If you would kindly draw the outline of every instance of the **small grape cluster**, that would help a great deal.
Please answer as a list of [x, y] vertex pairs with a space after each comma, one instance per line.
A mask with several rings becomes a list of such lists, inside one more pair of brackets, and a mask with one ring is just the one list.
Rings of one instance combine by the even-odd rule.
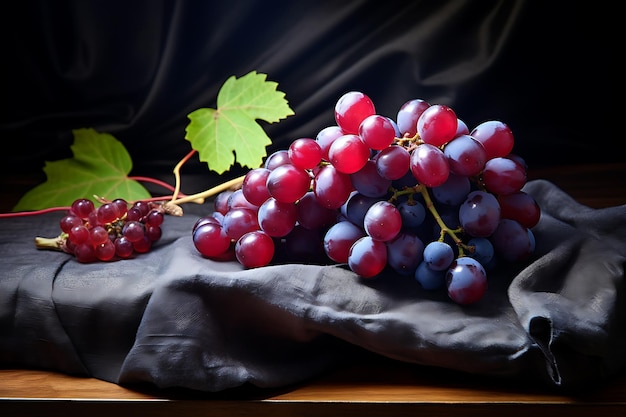
[[117, 199], [110, 201], [105, 201], [97, 207], [92, 199], [81, 198], [74, 201], [68, 211], [59, 222], [62, 233], [54, 242], [48, 242], [49, 239], [38, 238], [37, 245], [43, 247], [54, 245], [60, 250], [74, 255], [79, 262], [87, 263], [131, 258], [134, 254], [148, 252], [154, 243], [160, 239], [162, 234], [161, 226], [164, 220], [164, 215], [161, 205], [145, 201], [139, 201], [129, 204], [125, 199]]
[[426, 289], [445, 288], [450, 298], [460, 304], [471, 304], [481, 299], [487, 288], [487, 272], [499, 261], [515, 262], [527, 259], [534, 250], [535, 242], [532, 230], [539, 220], [541, 210], [533, 197], [522, 190], [527, 177], [525, 160], [513, 153], [514, 138], [511, 129], [499, 120], [488, 120], [470, 130], [450, 107], [417, 99], [402, 104], [395, 120], [377, 113], [371, 99], [360, 91], [350, 91], [336, 102], [334, 113], [336, 124], [320, 130], [314, 138], [298, 138], [285, 150], [276, 151], [267, 157], [263, 166], [247, 172], [239, 189], [223, 191], [214, 200], [214, 212], [198, 219], [191, 232], [195, 247], [204, 257], [220, 260], [236, 260], [248, 269], [281, 261], [347, 264], [352, 271], [364, 278], [373, 278], [388, 268], [401, 275], [412, 276]]

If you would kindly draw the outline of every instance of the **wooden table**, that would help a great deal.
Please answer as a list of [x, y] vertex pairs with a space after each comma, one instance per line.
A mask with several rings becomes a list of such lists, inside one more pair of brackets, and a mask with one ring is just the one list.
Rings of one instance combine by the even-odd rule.
[[[380, 359], [354, 366], [348, 366], [299, 385], [269, 390], [246, 386], [220, 393], [205, 393], [171, 390], [161, 390], [144, 386], [124, 387], [99, 380], [36, 370], [0, 370], [0, 416], [88, 416], [147, 415], [151, 416], [174, 415], [178, 417], [191, 416], [323, 416], [327, 415], [358, 416], [391, 416], [395, 417], [428, 415], [437, 416], [529, 416], [534, 414], [557, 416], [620, 416], [626, 414], [626, 373], [617, 376], [602, 386], [595, 386], [577, 395], [566, 395], [516, 383], [506, 382]], [[551, 180], [581, 202], [595, 208], [626, 204], [626, 164], [614, 164], [549, 168], [531, 171], [528, 178], [542, 178]], [[17, 193], [4, 199], [4, 205], [8, 206], [19, 197], [20, 184], [13, 183], [7, 188]]]
[[626, 411], [626, 375], [607, 382], [606, 386], [596, 387], [579, 395], [565, 395], [553, 392], [547, 392], [513, 383], [502, 382], [383, 360], [339, 370], [296, 386], [267, 390], [250, 387], [243, 387], [222, 393], [203, 393], [169, 390], [158, 390], [148, 387], [124, 387], [99, 380], [34, 370], [0, 370], [0, 416], [101, 416], [136, 415], [157, 416], [174, 415], [178, 417], [193, 416], [336, 416], [457, 416], [506, 417], [541, 415], [562, 416], [623, 416]]

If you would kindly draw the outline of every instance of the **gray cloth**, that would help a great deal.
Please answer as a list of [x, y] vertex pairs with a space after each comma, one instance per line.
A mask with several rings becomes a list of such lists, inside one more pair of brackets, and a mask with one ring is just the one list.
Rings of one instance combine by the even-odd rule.
[[363, 280], [342, 266], [288, 264], [245, 270], [235, 262], [214, 262], [201, 257], [191, 242], [191, 229], [201, 210], [208, 214], [207, 207], [190, 207], [185, 217], [167, 217], [162, 238], [154, 249], [134, 259], [107, 263], [81, 264], [65, 253], [35, 250], [33, 237], [58, 235], [60, 213], [0, 220], [0, 366], [40, 368], [90, 376], [117, 383], [150, 382], [159, 387], [182, 387], [205, 391], [219, 391], [248, 384], [263, 387], [278, 387], [303, 381], [362, 352], [406, 362], [500, 378], [528, 380], [567, 390], [594, 385], [623, 370], [626, 345], [624, 293], [624, 264], [626, 257], [626, 206], [592, 209], [581, 205], [548, 181], [537, 180], [528, 183], [524, 189], [535, 197], [544, 212], [534, 231], [538, 246], [534, 258], [523, 264], [500, 267], [490, 273], [488, 293], [478, 304], [465, 307], [452, 303], [443, 292], [424, 291], [414, 279], [387, 273], [373, 280]]

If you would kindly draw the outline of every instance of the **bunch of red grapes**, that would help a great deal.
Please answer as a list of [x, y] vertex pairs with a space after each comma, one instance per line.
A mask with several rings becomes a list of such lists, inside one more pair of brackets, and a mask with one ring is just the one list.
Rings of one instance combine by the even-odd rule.
[[118, 199], [95, 206], [94, 201], [84, 198], [74, 200], [68, 212], [60, 221], [60, 227], [63, 232], [60, 249], [74, 255], [79, 262], [87, 263], [91, 262], [130, 258], [138, 253], [145, 253], [149, 251], [154, 243], [160, 239], [162, 234], [161, 226], [164, 220], [163, 210], [160, 204], [144, 201], [140, 201], [130, 204], [123, 199]]
[[336, 124], [320, 130], [314, 138], [297, 138], [288, 148], [269, 155], [263, 166], [248, 171], [239, 190], [225, 191], [215, 197], [213, 213], [200, 218], [192, 228], [193, 243], [201, 255], [214, 260], [236, 260], [248, 269], [281, 262], [342, 263], [363, 278], [376, 278], [386, 269], [414, 278], [426, 289], [445, 288], [451, 299], [460, 304], [472, 304], [481, 299], [487, 288], [487, 272], [499, 262], [519, 262], [527, 259], [536, 248], [532, 229], [539, 221], [540, 209], [533, 197], [522, 190], [527, 178], [525, 160], [512, 153], [515, 138], [506, 123], [495, 120], [486, 121], [470, 130], [450, 107], [415, 98], [402, 105], [395, 120], [377, 113], [371, 98], [354, 90], [345, 94], [337, 101], [334, 112]]

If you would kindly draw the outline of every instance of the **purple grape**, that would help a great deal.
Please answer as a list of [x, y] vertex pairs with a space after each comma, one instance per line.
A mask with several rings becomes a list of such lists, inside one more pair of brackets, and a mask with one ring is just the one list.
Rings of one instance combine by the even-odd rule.
[[473, 237], [489, 237], [497, 229], [500, 219], [500, 207], [495, 195], [482, 191], [473, 191], [468, 195], [466, 201], [459, 207], [459, 220], [461, 225], [466, 233]]
[[429, 243], [428, 243], [424, 249], [423, 255], [423, 259], [430, 269], [439, 271], [447, 269], [450, 266], [454, 259], [454, 252], [451, 246], [444, 242], [434, 241]]
[[535, 247], [534, 236], [530, 230], [523, 226], [517, 221], [509, 219], [502, 219], [491, 238], [493, 245], [498, 256], [508, 262], [516, 262], [526, 260], [532, 253]]
[[392, 240], [387, 242], [388, 256], [387, 262], [392, 269], [401, 275], [414, 275], [416, 269], [423, 258], [424, 244], [418, 236], [409, 232], [401, 232]]
[[470, 257], [462, 257], [456, 259], [452, 264], [446, 273], [445, 277], [447, 290], [449, 297], [458, 304], [465, 305], [472, 304], [480, 300], [483, 296], [487, 287], [487, 279], [485, 270], [481, 264], [475, 259]]
[[445, 279], [446, 271], [442, 270], [439, 271], [429, 268], [426, 262], [421, 262], [416, 269], [414, 276], [424, 290], [436, 290], [445, 287]]

